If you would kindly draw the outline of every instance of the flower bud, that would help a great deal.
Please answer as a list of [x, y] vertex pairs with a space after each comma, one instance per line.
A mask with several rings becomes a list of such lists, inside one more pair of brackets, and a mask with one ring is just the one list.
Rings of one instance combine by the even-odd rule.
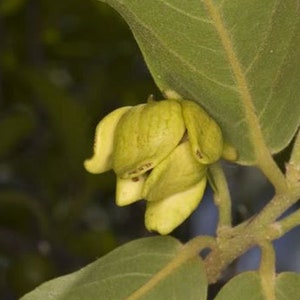
[[132, 107], [123, 107], [112, 112], [99, 123], [96, 130], [94, 153], [93, 157], [84, 163], [87, 170], [92, 173], [101, 173], [113, 168], [117, 176], [116, 197], [117, 205], [122, 206], [127, 205], [144, 198], [147, 202], [145, 217], [145, 223], [147, 228], [166, 235], [183, 222], [195, 209], [203, 196], [207, 180], [207, 165], [216, 162], [222, 156], [227, 159], [234, 160], [237, 156], [236, 150], [228, 144], [224, 143], [221, 131], [216, 122], [196, 103], [188, 100], [169, 100], [162, 101], [152, 101]]

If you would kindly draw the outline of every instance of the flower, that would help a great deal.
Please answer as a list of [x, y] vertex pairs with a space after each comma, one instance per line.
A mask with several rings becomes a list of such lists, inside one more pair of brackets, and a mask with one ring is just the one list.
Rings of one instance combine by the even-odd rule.
[[134, 106], [122, 107], [113, 111], [100, 121], [96, 129], [94, 151], [94, 156], [84, 162], [85, 168], [92, 173], [101, 173], [113, 168], [117, 176], [116, 199], [117, 205], [122, 206], [127, 205], [142, 199], [147, 200], [145, 219], [145, 224], [148, 230], [165, 234], [169, 233], [183, 222], [196, 208], [201, 200], [206, 186], [207, 166], [219, 160], [222, 155], [235, 156], [233, 152], [225, 151], [221, 130], [214, 120], [195, 102], [187, 100], [175, 100], [170, 99], [161, 101], [151, 101], [147, 103]]

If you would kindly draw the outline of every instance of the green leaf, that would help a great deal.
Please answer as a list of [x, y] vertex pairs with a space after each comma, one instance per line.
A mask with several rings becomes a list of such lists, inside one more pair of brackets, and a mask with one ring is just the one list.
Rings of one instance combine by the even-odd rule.
[[286, 272], [279, 274], [276, 279], [276, 300], [299, 300], [300, 298], [300, 274], [289, 272]]
[[[133, 241], [116, 249], [107, 255], [80, 270], [76, 272], [53, 280], [46, 283], [24, 296], [21, 300], [53, 300], [77, 300], [82, 299], [91, 300], [124, 299], [130, 296], [133, 292], [142, 287], [162, 269], [179, 254], [182, 248], [182, 244], [173, 238], [169, 237], [151, 237]], [[207, 282], [200, 258], [193, 258], [175, 268], [165, 277], [162, 276], [156, 285], [152, 286], [140, 299], [206, 299]]]
[[253, 103], [266, 143], [272, 153], [276, 153], [285, 147], [293, 136], [300, 122], [300, 90], [299, 86], [300, 70], [300, 0], [253, 0], [249, 1], [193, 0], [188, 1], [172, 0], [167, 1], [157, 0], [148, 1], [130, 0], [105, 0], [122, 15], [129, 25], [139, 45], [148, 66], [159, 88], [163, 91], [174, 90], [186, 99], [196, 100], [214, 117], [221, 127], [227, 141], [233, 144], [239, 150], [239, 162], [252, 165], [255, 161], [254, 148], [247, 120], [249, 116], [246, 112], [247, 103]]
[[236, 276], [232, 279], [223, 287], [214, 300], [242, 300], [240, 299], [247, 300], [265, 300], [262, 289], [260, 284], [260, 280], [259, 276], [257, 272], [245, 272]]
[[[241, 300], [239, 299], [248, 300], [267, 300], [263, 293], [258, 272], [245, 272], [230, 280], [221, 290], [217, 296], [214, 300]], [[275, 289], [276, 300], [296, 300], [300, 299], [300, 274], [288, 272], [284, 272], [276, 276]]]

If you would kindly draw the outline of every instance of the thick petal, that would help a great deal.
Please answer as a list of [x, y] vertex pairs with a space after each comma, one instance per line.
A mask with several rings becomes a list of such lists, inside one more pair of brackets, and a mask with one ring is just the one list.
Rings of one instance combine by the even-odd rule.
[[238, 153], [236, 149], [228, 143], [224, 142], [223, 150], [222, 155], [222, 157], [226, 160], [232, 161], [236, 161], [238, 157]]
[[204, 191], [206, 186], [206, 176], [201, 181], [194, 186], [187, 190], [160, 201], [151, 202], [147, 202], [147, 206], [145, 216], [145, 222], [146, 228], [150, 231], [156, 231], [161, 234], [164, 235], [168, 234], [172, 231], [189, 217], [192, 212], [196, 209], [203, 196]]
[[132, 107], [128, 106], [126, 107], [122, 107], [115, 110], [109, 114], [99, 122], [96, 128], [95, 138], [94, 145], [94, 154], [92, 158], [85, 160], [84, 165], [87, 171], [91, 173], [102, 173], [112, 168], [112, 156], [114, 141], [114, 135], [116, 127], [121, 117]]
[[204, 109], [194, 102], [186, 100], [181, 102], [183, 114], [184, 121], [188, 132], [188, 137], [191, 143], [193, 153], [200, 163], [206, 164], [210, 164], [215, 162], [221, 157], [223, 149], [223, 142], [222, 133], [220, 128], [214, 120], [206, 113]]
[[189, 142], [187, 141], [177, 146], [165, 159], [152, 170], [144, 185], [143, 194], [144, 198], [150, 201], [159, 201], [177, 193], [187, 190], [203, 179], [206, 175], [207, 166], [198, 162], [193, 156]]
[[113, 158], [113, 168], [117, 175], [123, 178], [129, 178], [136, 177], [146, 172], [154, 167], [161, 161], [177, 146], [184, 134], [185, 128], [182, 116], [181, 106], [176, 100], [165, 100], [163, 101], [155, 101], [135, 106], [129, 111], [128, 111], [120, 121], [116, 129], [116, 137], [115, 148]]
[[124, 179], [117, 177], [116, 194], [116, 204], [119, 206], [125, 206], [142, 199], [142, 191], [143, 187], [146, 177], [146, 175], [142, 175], [136, 178]]

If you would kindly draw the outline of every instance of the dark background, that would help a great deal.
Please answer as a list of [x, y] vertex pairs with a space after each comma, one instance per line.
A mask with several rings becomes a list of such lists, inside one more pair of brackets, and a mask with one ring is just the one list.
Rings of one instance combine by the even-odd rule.
[[[161, 96], [148, 72], [138, 48], [126, 24], [109, 6], [93, 0], [1, 0], [0, 5], [0, 299], [6, 300], [15, 299], [45, 280], [73, 271], [100, 257], [117, 246], [133, 239], [150, 235], [145, 229], [143, 223], [144, 203], [140, 202], [128, 207], [117, 208], [114, 202], [114, 192], [115, 178], [112, 172], [99, 175], [88, 174], [83, 167], [83, 161], [92, 155], [93, 138], [95, 126], [102, 117], [119, 106], [143, 103], [152, 93], [158, 100]], [[234, 202], [234, 223], [240, 222], [252, 215], [271, 197], [273, 191], [262, 175], [254, 169], [226, 165]], [[197, 234], [214, 234], [217, 213], [208, 190], [199, 210], [194, 213], [192, 218], [177, 229], [173, 235], [184, 241]], [[278, 247], [280, 255], [278, 270], [300, 270], [299, 245], [299, 230], [295, 229]], [[254, 250], [230, 267], [229, 277], [237, 272], [258, 266], [259, 252]], [[277, 157], [282, 166], [289, 155], [287, 151]]]

